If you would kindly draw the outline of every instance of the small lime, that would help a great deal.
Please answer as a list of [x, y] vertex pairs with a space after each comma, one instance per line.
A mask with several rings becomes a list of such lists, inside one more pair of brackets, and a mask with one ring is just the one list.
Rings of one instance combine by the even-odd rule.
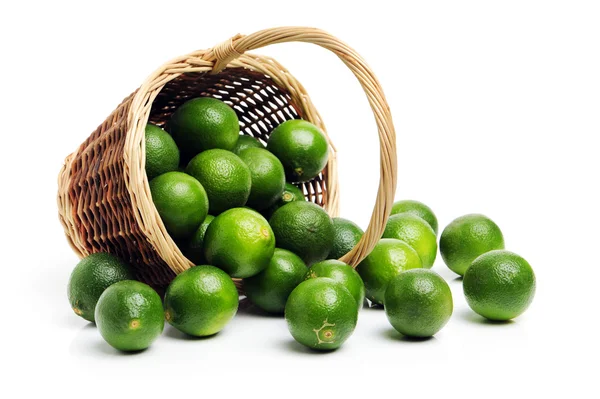
[[186, 257], [192, 262], [196, 265], [200, 264], [205, 263], [203, 253], [203, 247], [204, 237], [210, 223], [214, 220], [214, 216], [208, 214], [204, 220], [195, 232], [188, 241], [186, 241], [183, 247], [183, 252]]
[[365, 289], [364, 284], [359, 274], [355, 269], [343, 262], [330, 259], [313, 264], [306, 273], [305, 280], [323, 277], [329, 278], [345, 286], [352, 295], [356, 301], [357, 309], [361, 310], [365, 297]]
[[327, 259], [338, 259], [342, 257], [352, 250], [357, 245], [364, 233], [362, 229], [358, 225], [351, 221], [337, 216], [333, 221], [334, 234], [333, 239], [333, 245]]
[[282, 249], [276, 248], [267, 268], [261, 272], [254, 276], [243, 280], [244, 291], [248, 299], [255, 305], [264, 310], [271, 313], [283, 313], [287, 299], [294, 288], [303, 281], [307, 268], [305, 264], [300, 257], [290, 251]]
[[437, 238], [435, 233], [431, 227], [426, 221], [415, 215], [410, 213], [402, 213], [391, 216], [388, 220], [385, 230], [383, 234], [383, 238], [393, 238], [401, 240], [410, 245], [419, 255], [422, 261], [423, 267], [430, 268], [433, 266], [437, 253]]
[[95, 321], [94, 316], [95, 308], [99, 298], [106, 288], [119, 281], [126, 280], [132, 280], [134, 276], [129, 266], [119, 258], [114, 255], [107, 253], [94, 253], [82, 259], [72, 271], [68, 285], [68, 296], [71, 307], [77, 315], [91, 322]]
[[244, 150], [248, 148], [260, 148], [264, 149], [265, 147], [259, 140], [253, 137], [245, 135], [240, 135], [236, 144], [231, 151], [238, 155]]
[[399, 274], [404, 271], [422, 267], [422, 262], [417, 252], [405, 242], [395, 239], [381, 239], [376, 245], [371, 253], [358, 265], [357, 270], [365, 285], [366, 297], [371, 301], [377, 304], [383, 305], [385, 292], [390, 281]]
[[430, 207], [418, 201], [412, 200], [402, 200], [394, 203], [391, 211], [391, 215], [402, 213], [411, 213], [422, 218], [431, 226], [437, 236], [438, 230], [438, 221], [436, 216]]
[[249, 148], [242, 151], [239, 156], [247, 165], [251, 174], [251, 190], [248, 198], [247, 205], [259, 211], [266, 209], [275, 203], [281, 196], [285, 187], [285, 173], [282, 165], [278, 158], [268, 151], [264, 149], [256, 148]]

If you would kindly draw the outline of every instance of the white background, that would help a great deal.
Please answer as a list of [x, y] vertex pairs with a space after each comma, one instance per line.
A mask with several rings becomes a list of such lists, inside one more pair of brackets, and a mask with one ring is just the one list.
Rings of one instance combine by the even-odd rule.
[[[4, 2], [0, 5], [2, 52], [0, 98], [2, 114], [1, 156], [2, 318], [0, 359], [6, 370], [1, 374], [3, 397], [24, 397], [32, 393], [69, 397], [192, 397], [239, 396], [382, 397], [521, 397], [546, 394], [574, 397], [597, 397], [599, 256], [598, 136], [600, 132], [600, 10], [594, 1], [396, 1], [393, 8], [381, 1], [345, 2], [340, 7], [325, 1], [199, 1], [189, 2]], [[66, 298], [66, 284], [77, 259], [68, 246], [56, 215], [56, 177], [63, 161], [105, 117], [159, 65], [180, 54], [215, 45], [233, 35], [279, 25], [317, 26], [339, 36], [364, 56], [379, 77], [392, 109], [397, 132], [399, 172], [397, 199], [414, 198], [429, 204], [438, 215], [441, 229], [456, 216], [479, 211], [494, 219], [504, 231], [507, 248], [527, 258], [537, 274], [538, 290], [530, 310], [510, 324], [489, 325], [467, 308], [460, 283], [439, 258], [433, 268], [448, 280], [454, 294], [455, 312], [449, 324], [433, 339], [423, 342], [406, 342], [393, 333], [382, 311], [363, 309], [356, 332], [339, 351], [326, 354], [309, 353], [293, 341], [282, 319], [260, 316], [245, 308], [217, 337], [201, 340], [186, 339], [169, 327], [147, 352], [125, 356], [110, 348], [91, 325], [73, 315]], [[342, 215], [366, 226], [375, 197], [379, 165], [375, 126], [363, 93], [340, 61], [324, 50], [305, 44], [284, 44], [261, 50], [279, 60], [305, 85], [320, 112], [339, 151], [339, 172], [342, 190]]]

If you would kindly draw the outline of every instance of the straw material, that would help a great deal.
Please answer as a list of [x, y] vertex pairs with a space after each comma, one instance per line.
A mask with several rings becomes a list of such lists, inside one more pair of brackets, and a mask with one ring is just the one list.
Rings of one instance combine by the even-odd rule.
[[[319, 29], [290, 27], [269, 29], [246, 36], [238, 35], [208, 50], [201, 50], [172, 60], [155, 71], [136, 91], [126, 98], [74, 153], [67, 157], [59, 175], [58, 205], [60, 218], [70, 245], [81, 258], [95, 252], [110, 251], [132, 264], [139, 279], [156, 287], [165, 287], [174, 276], [192, 266], [169, 236], [153, 204], [145, 171], [145, 126], [148, 121], [163, 127], [177, 107], [189, 99], [201, 96], [211, 96], [225, 101], [235, 109], [240, 119], [242, 133], [266, 142], [271, 130], [285, 120], [302, 118], [318, 126], [327, 135], [323, 122], [302, 85], [284, 68], [272, 58], [245, 53], [271, 44], [297, 41], [314, 43], [335, 53], [354, 74], [364, 89], [375, 117], [380, 141], [380, 181], [377, 198], [368, 228], [358, 245], [340, 260], [355, 266], [369, 253], [382, 235], [393, 201], [396, 184], [396, 157], [395, 134], [390, 111], [379, 83], [370, 69], [357, 53], [338, 39]], [[326, 169], [315, 179], [301, 185], [307, 199], [324, 207], [331, 216], [336, 216], [340, 207], [335, 148], [330, 141], [331, 152]]]

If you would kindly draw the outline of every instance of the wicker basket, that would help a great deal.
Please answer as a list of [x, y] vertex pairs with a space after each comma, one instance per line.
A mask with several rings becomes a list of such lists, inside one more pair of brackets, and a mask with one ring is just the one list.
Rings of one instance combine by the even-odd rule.
[[[284, 68], [271, 58], [245, 52], [272, 44], [296, 41], [314, 43], [336, 54], [356, 76], [365, 91], [376, 120], [381, 148], [380, 155], [380, 184], [370, 223], [361, 242], [341, 260], [355, 266], [368, 254], [381, 236], [392, 205], [396, 183], [396, 157], [395, 134], [390, 111], [378, 81], [363, 59], [347, 45], [324, 31], [311, 28], [271, 28], [246, 36], [238, 35], [210, 49], [197, 51], [177, 58], [161, 66], [133, 93], [125, 99], [76, 151], [67, 157], [59, 175], [58, 203], [59, 217], [71, 246], [80, 257], [97, 252], [110, 252], [130, 262], [141, 280], [157, 288], [166, 286], [174, 276], [193, 265], [185, 258], [168, 234], [153, 204], [145, 171], [145, 151], [144, 128], [148, 121], [163, 126], [176, 108], [189, 99], [200, 96], [211, 96], [229, 103], [239, 115], [242, 133], [266, 141], [271, 130], [285, 120], [300, 118], [310, 121], [326, 132], [323, 122], [302, 85]], [[302, 185], [307, 199], [322, 206], [333, 216], [337, 215], [339, 204], [335, 149], [332, 143], [327, 167], [317, 178]]]

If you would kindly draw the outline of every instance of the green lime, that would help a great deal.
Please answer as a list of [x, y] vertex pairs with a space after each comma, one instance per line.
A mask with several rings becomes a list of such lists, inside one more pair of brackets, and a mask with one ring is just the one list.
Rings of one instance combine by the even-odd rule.
[[250, 148], [260, 148], [264, 149], [265, 147], [259, 140], [253, 137], [245, 135], [240, 135], [236, 144], [231, 151], [238, 155], [244, 150]]
[[453, 301], [450, 289], [445, 280], [435, 272], [425, 269], [413, 269], [401, 273], [390, 281], [384, 296], [384, 308], [389, 321], [396, 330], [404, 335], [416, 337], [429, 337], [434, 335], [446, 325], [453, 312]]
[[209, 204], [207, 193], [200, 182], [188, 174], [173, 171], [163, 174], [150, 181], [150, 189], [154, 204], [167, 230], [172, 237], [178, 239], [190, 237], [205, 218], [208, 212]]
[[331, 350], [339, 348], [352, 334], [357, 324], [358, 311], [354, 297], [350, 293], [343, 285], [329, 278], [318, 278], [305, 281], [298, 285], [291, 293], [285, 307], [285, 316], [289, 330], [295, 340], [308, 347], [319, 350]]
[[463, 281], [464, 294], [469, 305], [474, 311], [482, 316], [491, 320], [504, 321], [514, 318], [522, 314], [528, 307], [532, 301], [536, 290], [536, 279], [532, 268], [525, 259], [514, 253], [503, 250], [492, 250], [476, 258], [466, 271]]
[[385, 291], [390, 281], [399, 274], [404, 271], [422, 267], [422, 262], [417, 252], [405, 242], [395, 239], [381, 239], [376, 245], [371, 253], [358, 265], [357, 270], [364, 282], [367, 298], [374, 303], [381, 305], [383, 304]]
[[435, 232], [427, 222], [414, 214], [408, 213], [402, 213], [391, 216], [388, 220], [383, 234], [383, 238], [393, 238], [401, 240], [407, 243], [418, 253], [425, 268], [432, 268], [437, 254], [437, 238]]
[[196, 231], [187, 242], [185, 242], [183, 250], [184, 255], [192, 262], [197, 265], [205, 263], [203, 255], [203, 247], [204, 237], [207, 229], [210, 223], [214, 220], [214, 216], [208, 214]]
[[242, 151], [239, 156], [247, 165], [251, 174], [251, 189], [247, 205], [259, 211], [267, 208], [274, 204], [281, 196], [285, 187], [285, 173], [282, 165], [278, 158], [268, 151], [264, 149], [256, 148], [249, 148]]
[[126, 280], [115, 283], [107, 288], [99, 298], [95, 313], [96, 324], [101, 335], [110, 345], [119, 350], [126, 351], [136, 351], [148, 348], [157, 337], [161, 335], [164, 327], [164, 313], [161, 298], [151, 287], [138, 281]]
[[307, 201], [301, 189], [298, 187], [290, 183], [286, 183], [283, 192], [280, 197], [273, 205], [263, 212], [269, 219], [276, 210], [290, 202], [299, 201]]
[[328, 256], [329, 259], [338, 259], [342, 257], [352, 250], [357, 245], [364, 233], [362, 229], [358, 225], [351, 221], [337, 216], [333, 221], [334, 232], [332, 248]]
[[172, 137], [166, 132], [159, 127], [152, 124], [147, 124], [145, 128], [145, 147], [146, 159], [145, 168], [148, 180], [150, 180], [164, 173], [177, 170], [180, 158], [178, 147]]
[[232, 150], [239, 139], [239, 120], [234, 110], [228, 105], [217, 99], [206, 97], [192, 99], [180, 106], [173, 114], [169, 122], [169, 130], [181, 150], [187, 154], [194, 155], [206, 150], [217, 148], [228, 150]]
[[418, 201], [412, 200], [402, 200], [394, 203], [391, 211], [391, 215], [402, 213], [410, 213], [420, 217], [428, 223], [431, 227], [437, 236], [438, 230], [438, 221], [436, 216], [430, 207]]
[[213, 266], [203, 265], [192, 267], [176, 276], [167, 289], [164, 300], [165, 316], [167, 322], [180, 331], [193, 336], [209, 336], [220, 332], [237, 312], [239, 301], [239, 295], [236, 287], [231, 278], [222, 270]]
[[317, 176], [325, 167], [328, 161], [329, 147], [326, 137], [319, 128], [309, 122], [297, 119], [299, 120], [289, 120], [281, 124], [272, 131], [267, 143], [267, 149], [280, 159], [285, 169], [288, 180], [293, 181], [305, 182], [310, 180]]
[[307, 268], [302, 259], [290, 251], [282, 249], [276, 248], [267, 268], [261, 272], [254, 276], [243, 280], [244, 291], [247, 297], [253, 304], [266, 311], [272, 313], [283, 313], [287, 299], [294, 288], [303, 281]]
[[224, 270], [234, 278], [246, 278], [256, 275], [267, 267], [275, 249], [275, 236], [266, 219], [253, 210], [245, 208], [233, 208], [216, 217], [209, 226], [204, 237], [204, 255], [208, 263]]
[[289, 203], [275, 211], [270, 219], [270, 223], [273, 230], [279, 247], [290, 250], [298, 255], [309, 265], [325, 259], [330, 252], [333, 242], [333, 222], [327, 213], [320, 207], [314, 203], [297, 201]]
[[352, 295], [356, 301], [357, 309], [361, 310], [365, 297], [365, 288], [362, 279], [356, 270], [350, 266], [340, 261], [330, 259], [313, 264], [306, 273], [305, 279], [311, 279], [323, 277], [329, 278], [344, 285]]
[[94, 253], [82, 259], [72, 271], [68, 285], [68, 298], [74, 312], [79, 316], [91, 322], [95, 322], [94, 317], [95, 308], [99, 298], [106, 288], [119, 281], [133, 279], [134, 275], [126, 263], [114, 255], [107, 253]]
[[251, 186], [251, 174], [247, 165], [236, 155], [229, 151], [218, 149], [214, 149], [200, 153], [191, 160], [186, 169], [186, 172], [197, 179], [203, 186], [207, 193], [210, 205], [209, 212], [216, 215], [228, 209], [244, 206], [246, 203], [250, 194]]
[[476, 214], [470, 214], [458, 218], [452, 221], [443, 231], [440, 238], [440, 253], [446, 265], [453, 271], [462, 276], [475, 258], [489, 251], [499, 249], [504, 249], [504, 240], [503, 235], [499, 227], [490, 219], [484, 215]]

